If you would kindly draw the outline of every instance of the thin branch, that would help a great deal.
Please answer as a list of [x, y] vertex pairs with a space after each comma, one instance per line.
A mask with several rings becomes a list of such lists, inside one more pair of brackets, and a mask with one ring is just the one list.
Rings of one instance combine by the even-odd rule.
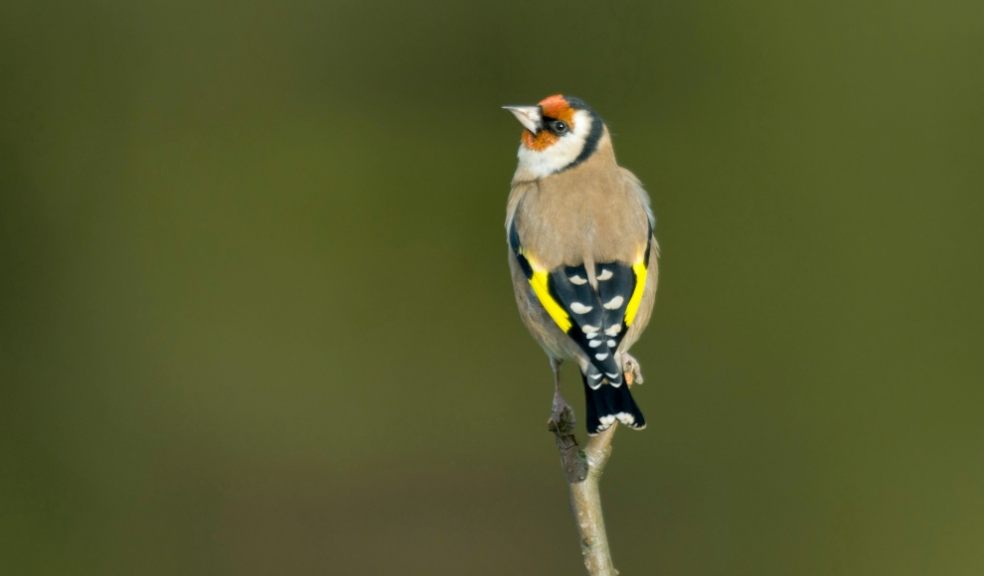
[[560, 410], [559, 417], [550, 420], [549, 428], [555, 435], [563, 470], [569, 486], [572, 507], [579, 532], [583, 560], [589, 576], [617, 576], [618, 572], [613, 565], [605, 528], [600, 495], [599, 482], [612, 451], [612, 441], [617, 425], [591, 438], [584, 450], [580, 450], [574, 433], [575, 423], [573, 411], [569, 405]]

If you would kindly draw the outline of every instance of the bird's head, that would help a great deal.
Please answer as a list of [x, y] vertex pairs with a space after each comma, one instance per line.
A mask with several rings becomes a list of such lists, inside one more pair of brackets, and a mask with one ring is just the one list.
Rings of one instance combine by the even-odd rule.
[[520, 171], [537, 178], [566, 170], [575, 166], [586, 160], [596, 152], [605, 133], [605, 126], [600, 117], [583, 101], [575, 97], [556, 94], [543, 99], [535, 106], [505, 106], [524, 127], [518, 154]]

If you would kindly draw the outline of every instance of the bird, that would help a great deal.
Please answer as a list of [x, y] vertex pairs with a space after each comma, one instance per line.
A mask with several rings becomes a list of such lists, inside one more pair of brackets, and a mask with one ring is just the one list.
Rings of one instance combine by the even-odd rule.
[[573, 360], [579, 367], [586, 397], [586, 429], [592, 437], [619, 423], [633, 429], [644, 429], [647, 421], [630, 393], [629, 384], [642, 382], [641, 367], [629, 353], [649, 322], [655, 300], [658, 278], [659, 246], [654, 234], [656, 222], [648, 195], [637, 176], [617, 163], [609, 129], [595, 110], [578, 97], [554, 93], [533, 106], [504, 106], [522, 125], [517, 167], [512, 179], [505, 220], [510, 272], [521, 319], [548, 357], [553, 374], [554, 396], [552, 423], [560, 417], [561, 406], [570, 409], [560, 390], [560, 367], [565, 360]]

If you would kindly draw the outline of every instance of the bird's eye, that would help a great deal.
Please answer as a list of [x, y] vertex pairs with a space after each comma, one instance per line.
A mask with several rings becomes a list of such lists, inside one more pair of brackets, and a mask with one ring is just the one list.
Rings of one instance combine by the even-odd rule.
[[561, 135], [567, 132], [568, 128], [565, 122], [559, 120], [551, 122], [551, 130], [556, 134]]

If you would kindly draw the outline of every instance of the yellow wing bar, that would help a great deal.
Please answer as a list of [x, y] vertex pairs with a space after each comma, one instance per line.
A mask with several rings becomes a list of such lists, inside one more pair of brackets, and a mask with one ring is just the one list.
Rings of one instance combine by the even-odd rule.
[[569, 316], [560, 303], [557, 302], [550, 293], [548, 285], [549, 273], [538, 265], [529, 255], [524, 253], [532, 269], [532, 273], [528, 281], [541, 304], [555, 323], [563, 332], [567, 333], [573, 324]]
[[625, 325], [631, 326], [637, 314], [644, 293], [647, 276], [647, 272], [646, 263], [641, 259], [631, 266], [637, 280], [631, 297], [626, 308], [625, 317]]
[[[532, 270], [529, 282], [537, 298], [548, 314], [558, 327], [566, 333], [570, 330], [573, 324], [569, 315], [564, 308], [550, 293], [548, 284], [549, 276], [548, 271], [541, 269], [526, 253], [525, 255], [529, 260]], [[637, 316], [644, 292], [647, 278], [647, 270], [645, 262], [641, 258], [631, 266], [636, 280], [633, 291], [626, 308], [624, 321], [627, 326], [631, 326]]]

